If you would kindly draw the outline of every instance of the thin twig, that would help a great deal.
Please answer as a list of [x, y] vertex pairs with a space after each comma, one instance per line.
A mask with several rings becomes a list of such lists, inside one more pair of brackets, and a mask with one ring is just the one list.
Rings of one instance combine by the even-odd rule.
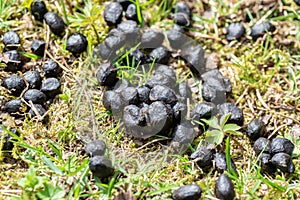
[[284, 115], [280, 113], [277, 113], [276, 111], [275, 115], [279, 115], [285, 118], [287, 118], [293, 121], [299, 125], [300, 125], [300, 122], [298, 120], [288, 116]]
[[242, 94], [237, 100], [235, 104], [238, 105], [236, 104], [240, 104], [239, 103], [244, 97], [248, 92], [249, 87], [247, 87]]
[[273, 135], [274, 135], [281, 129], [284, 127], [288, 126], [288, 124], [282, 124], [282, 125], [276, 128], [268, 137], [269, 140]]
[[264, 101], [259, 91], [259, 89], [256, 89], [256, 94], [258, 99], [261, 103], [267, 110], [271, 110], [269, 107]]
[[214, 37], [216, 36], [211, 36], [209, 35], [196, 32], [187, 32], [186, 34], [191, 37], [196, 38], [200, 38], [211, 39], [219, 41], [223, 41], [222, 40], [221, 38]]
[[165, 140], [169, 140], [172, 138], [159, 138], [154, 140], [150, 142], [149, 142], [138, 148], [130, 154], [127, 156], [129, 157], [134, 154], [138, 151], [139, 151], [148, 146], [154, 143]]

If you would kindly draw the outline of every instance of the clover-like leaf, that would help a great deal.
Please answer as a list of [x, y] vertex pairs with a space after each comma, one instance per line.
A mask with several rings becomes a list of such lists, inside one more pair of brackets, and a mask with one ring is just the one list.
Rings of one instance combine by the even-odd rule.
[[238, 131], [241, 127], [235, 124], [226, 124], [224, 125], [222, 130], [225, 132], [230, 131]]
[[213, 130], [206, 132], [205, 140], [208, 145], [213, 144], [214, 144], [218, 145], [222, 143], [224, 137], [224, 133], [222, 131], [216, 130]]
[[218, 121], [217, 117], [214, 116], [212, 117], [211, 118], [207, 120], [208, 119], [202, 119], [200, 120], [204, 122], [211, 128], [221, 130], [221, 128], [219, 124], [218, 125]]
[[60, 187], [58, 186], [55, 187], [51, 184], [45, 183], [44, 186], [45, 187], [44, 190], [40, 190], [37, 192], [37, 196], [41, 199], [48, 200], [63, 200], [66, 193], [66, 191]]
[[223, 115], [222, 116], [220, 120], [220, 127], [223, 129], [226, 123], [230, 117], [231, 115], [231, 113], [227, 113], [229, 114]]

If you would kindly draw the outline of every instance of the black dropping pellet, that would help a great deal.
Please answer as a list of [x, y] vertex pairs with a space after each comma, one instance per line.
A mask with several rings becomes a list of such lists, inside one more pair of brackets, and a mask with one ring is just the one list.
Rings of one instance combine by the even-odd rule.
[[244, 28], [243, 24], [239, 23], [231, 23], [227, 28], [227, 33], [226, 38], [228, 41], [237, 40], [235, 39], [240, 39], [245, 33], [245, 26]]
[[212, 162], [214, 153], [214, 150], [212, 149], [207, 148], [206, 146], [203, 146], [201, 147], [191, 154], [190, 159], [195, 160], [196, 158], [197, 162], [196, 161], [197, 165], [205, 171], [209, 171], [213, 164]]
[[173, 78], [163, 73], [156, 72], [155, 75], [151, 76], [147, 81], [145, 85], [150, 88], [152, 88], [157, 85], [161, 85], [166, 86], [172, 89], [174, 89], [176, 86], [176, 80]]
[[274, 138], [273, 140], [272, 138], [271, 145], [271, 154], [281, 153], [282, 152], [287, 154], [292, 155], [295, 145], [289, 140], [285, 138]]
[[127, 63], [126, 57], [124, 60], [125, 64], [133, 65], [133, 62], [135, 66], [136, 66], [147, 63], [147, 57], [144, 53], [137, 49], [133, 51], [128, 55], [129, 61], [129, 63]]
[[136, 5], [134, 4], [130, 4], [127, 8], [125, 14], [126, 19], [128, 20], [132, 20], [138, 22], [137, 11]]
[[24, 81], [20, 76], [16, 75], [12, 75], [4, 79], [2, 83], [2, 86], [6, 88], [10, 91], [12, 95], [17, 96], [19, 96], [26, 87], [26, 85]]
[[56, 35], [60, 36], [64, 33], [66, 25], [62, 18], [56, 13], [54, 12], [47, 12], [44, 16], [44, 18], [51, 31]]
[[122, 98], [124, 103], [126, 104], [124, 105], [128, 105], [132, 104], [137, 105], [139, 102], [137, 89], [134, 87], [128, 87], [124, 88], [120, 93], [121, 97]]
[[122, 98], [121, 98], [120, 94], [115, 92], [116, 91], [112, 91], [108, 90], [110, 91], [105, 91], [103, 95], [102, 100], [103, 105], [107, 110], [112, 111], [114, 115], [117, 115], [121, 113], [122, 111], [123, 106], [124, 108], [124, 103]]
[[138, 98], [140, 103], [144, 103], [149, 104], [150, 102], [149, 96], [150, 92], [150, 89], [148, 87], [144, 86], [141, 86], [137, 87]]
[[190, 21], [189, 16], [183, 13], [177, 13], [175, 14], [174, 15], [174, 23], [180, 26], [186, 27], [190, 26]]
[[12, 150], [14, 146], [13, 141], [13, 137], [9, 134], [8, 130], [9, 131], [17, 135], [19, 135], [18, 131], [15, 129], [5, 130], [6, 126], [5, 128], [1, 123], [0, 126], [0, 138], [3, 138], [2, 150], [5, 151], [10, 151]]
[[49, 98], [53, 98], [54, 97], [58, 94], [60, 93], [60, 88], [61, 84], [59, 80], [56, 78], [55, 78], [51, 77], [53, 78], [48, 78], [43, 82], [41, 87], [41, 91], [46, 94]]
[[226, 102], [227, 94], [231, 93], [232, 89], [231, 83], [229, 79], [224, 77], [219, 71], [218, 69], [213, 69], [202, 74], [201, 77], [203, 81], [202, 86], [202, 96], [205, 101], [213, 102], [213, 103], [217, 104], [221, 104], [225, 102]]
[[257, 139], [254, 143], [254, 147], [253, 147], [256, 154], [257, 155], [259, 155], [261, 152], [266, 153], [270, 153], [270, 141], [267, 139], [263, 137], [261, 137]]
[[265, 132], [265, 125], [263, 121], [259, 119], [256, 119], [252, 121], [248, 124], [246, 132], [248, 137], [253, 141], [257, 140], [259, 137], [263, 137]]
[[116, 2], [111, 2], [105, 7], [104, 14], [104, 19], [106, 22], [108, 26], [113, 26], [119, 24], [121, 22], [123, 13], [123, 9], [120, 3]]
[[29, 113], [29, 116], [31, 119], [37, 116], [37, 113], [41, 118], [42, 116], [42, 118], [38, 120], [42, 120], [43, 123], [47, 123], [49, 121], [49, 117], [50, 116], [46, 115], [46, 111], [44, 107], [42, 105], [38, 104], [33, 104], [34, 107], [30, 109], [28, 113]]
[[134, 135], [138, 132], [141, 127], [146, 125], [145, 117], [141, 111], [141, 109], [135, 105], [129, 105], [125, 107], [123, 111], [123, 120], [124, 124], [128, 131], [129, 131]]
[[42, 79], [39, 72], [37, 71], [28, 71], [24, 73], [24, 78], [29, 85], [29, 88], [32, 89], [39, 89], [42, 83]]
[[271, 162], [271, 155], [268, 153], [263, 153], [259, 156], [258, 160], [258, 164], [259, 164], [261, 168], [261, 172], [263, 173], [267, 173], [271, 174], [275, 172], [276, 170], [276, 166], [274, 166]]
[[274, 32], [276, 28], [275, 27], [275, 26], [270, 23], [271, 22], [265, 21], [259, 24], [257, 24], [252, 27], [250, 37], [251, 35], [254, 40], [255, 40], [260, 37], [262, 37], [265, 33], [270, 32]]
[[189, 86], [186, 82], [182, 82], [178, 84], [178, 91], [180, 98], [181, 101], [186, 103], [187, 101], [187, 99], [192, 100], [192, 94], [191, 90]]
[[96, 74], [97, 79], [100, 86], [111, 86], [116, 85], [114, 84], [118, 81], [117, 74], [117, 68], [113, 65], [109, 63], [104, 63], [106, 64], [101, 64]]
[[126, 34], [122, 31], [118, 29], [115, 28], [110, 31], [104, 41], [104, 44], [107, 48], [108, 46], [109, 51], [112, 52], [119, 50], [125, 43], [126, 38]]
[[[182, 49], [188, 42], [188, 37], [183, 33], [183, 29], [177, 25], [176, 26], [167, 32], [167, 37], [171, 47], [174, 49]], [[188, 55], [188, 52], [185, 54]]]
[[186, 2], [182, 1], [181, 2], [177, 2], [175, 5], [174, 10], [175, 13], [183, 13], [190, 17], [191, 15], [191, 9], [190, 7]]
[[169, 128], [173, 125], [173, 113], [172, 108], [161, 101], [157, 101], [150, 104], [148, 111], [149, 111], [148, 114], [150, 121], [150, 125], [149, 123], [150, 128], [150, 132], [152, 135], [159, 134], [168, 135]]
[[60, 66], [59, 67], [58, 63], [52, 60], [48, 60], [43, 66], [42, 68], [43, 72], [46, 77], [57, 77], [61, 74], [62, 70]]
[[225, 174], [221, 174], [219, 178], [217, 179], [215, 187], [215, 193], [217, 198], [224, 200], [233, 200], [235, 196], [234, 187], [232, 182], [230, 178]]
[[285, 153], [276, 153], [271, 159], [272, 164], [282, 171], [282, 172], [293, 173], [295, 169], [295, 167], [292, 161], [291, 156]]
[[159, 65], [155, 71], [154, 75], [159, 74], [159, 73], [164, 74], [175, 80], [176, 80], [176, 76], [175, 71], [168, 66], [166, 65]]
[[94, 176], [98, 177], [99, 178], [104, 178], [108, 177], [112, 175], [114, 171], [114, 169], [110, 160], [104, 156], [95, 156], [91, 158], [90, 157], [89, 166], [89, 167]]
[[42, 92], [36, 89], [30, 89], [24, 93], [23, 97], [27, 102], [32, 101], [33, 104], [44, 104], [46, 101], [46, 95]]
[[11, 32], [6, 32], [3, 36], [3, 43], [7, 49], [12, 50], [16, 50], [20, 45], [20, 39], [19, 35], [15, 32], [13, 31], [9, 31]]
[[87, 155], [88, 153], [89, 157], [99, 156], [103, 156], [105, 154], [106, 148], [105, 142], [101, 140], [94, 140], [90, 142], [86, 145], [85, 151]]
[[177, 101], [177, 98], [175, 92], [171, 89], [166, 86], [159, 85], [155, 85], [151, 90], [149, 95], [149, 99], [152, 101], [162, 101], [166, 103], [166, 104], [175, 105]]
[[110, 89], [117, 93], [121, 93], [125, 88], [130, 87], [133, 85], [125, 78], [123, 78], [116, 82], [117, 83], [112, 86], [114, 87], [110, 87]]
[[175, 122], [179, 123], [183, 120], [184, 120], [187, 114], [187, 105], [183, 103], [179, 102], [178, 102], [171, 108], [173, 109], [173, 113]]
[[153, 62], [159, 63], [162, 64], [167, 64], [169, 60], [171, 55], [169, 51], [169, 50], [164, 47], [159, 47], [157, 48], [152, 50], [149, 56], [150, 56], [150, 61]]
[[[226, 160], [226, 155], [223, 153], [216, 153], [214, 157], [215, 167], [216, 168], [218, 172], [222, 173], [226, 170], [228, 170], [228, 168]], [[232, 159], [230, 159], [230, 163], [231, 167], [234, 171], [236, 171], [236, 167]]]
[[230, 116], [227, 122], [228, 123], [234, 123], [240, 126], [242, 126], [244, 121], [243, 111], [239, 108], [233, 104], [231, 103], [224, 103], [222, 104], [217, 106], [219, 113], [222, 117], [222, 115], [230, 114]]
[[46, 7], [45, 2], [40, 0], [35, 0], [31, 3], [30, 8], [31, 14], [33, 15], [35, 19], [39, 21], [43, 21], [44, 17], [44, 16], [48, 11]]
[[[182, 41], [184, 41], [184, 43], [182, 43], [182, 46], [175, 47], [176, 48], [182, 49], [182, 53], [181, 55], [183, 59], [187, 61], [188, 65], [188, 66], [192, 72], [196, 75], [198, 75], [202, 74], [205, 70], [205, 65], [204, 50], [202, 46], [198, 44], [193, 44], [193, 43], [190, 45], [187, 44], [191, 43], [190, 38], [188, 38], [184, 37]], [[173, 47], [174, 49], [174, 46], [172, 46]]]
[[43, 56], [44, 54], [46, 44], [45, 41], [41, 40], [34, 40], [32, 43], [31, 47], [31, 51], [35, 54], [39, 56]]
[[181, 187], [174, 191], [172, 195], [172, 199], [177, 200], [199, 200], [201, 196], [202, 192], [202, 190], [198, 185], [194, 184], [189, 184], [191, 185], [186, 185]]
[[17, 99], [15, 100], [11, 100], [6, 103], [4, 107], [4, 110], [12, 116], [17, 117], [19, 117], [26, 109], [26, 104], [21, 101], [22, 100]]
[[171, 142], [170, 147], [173, 149], [174, 153], [182, 153], [187, 150], [188, 146], [192, 143], [194, 139], [196, 134], [194, 128], [190, 123], [186, 122], [181, 122], [181, 124], [176, 125], [172, 133], [172, 136], [173, 138]]
[[18, 52], [15, 50], [9, 50], [11, 51], [7, 51], [3, 53], [4, 58], [8, 58], [8, 62], [4, 61], [6, 64], [5, 70], [11, 72], [16, 72], [21, 70], [22, 68], [22, 59]]
[[201, 118], [208, 119], [215, 115], [216, 113], [216, 108], [215, 104], [214, 104], [210, 102], [203, 102], [201, 103], [196, 105], [194, 109], [192, 111], [191, 116], [193, 120], [201, 121], [200, 120]]
[[164, 37], [163, 33], [149, 29], [144, 33], [142, 34], [141, 39], [141, 47], [144, 48], [157, 48], [161, 46], [163, 42], [164, 38]]
[[85, 51], [86, 51], [88, 44], [87, 40], [85, 36], [79, 33], [74, 33], [67, 39], [66, 48], [69, 51], [73, 54], [76, 55], [81, 53]]

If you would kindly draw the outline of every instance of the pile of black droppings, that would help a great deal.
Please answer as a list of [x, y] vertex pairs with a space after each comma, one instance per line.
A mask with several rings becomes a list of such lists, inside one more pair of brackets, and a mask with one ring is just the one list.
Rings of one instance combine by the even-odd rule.
[[[4, 34], [3, 41], [6, 50], [3, 54], [8, 56], [9, 60], [5, 64], [4, 70], [9, 74], [2, 80], [1, 85], [3, 87], [7, 90], [8, 99], [4, 106], [2, 106], [1, 110], [18, 119], [24, 119], [26, 114], [30, 119], [38, 115], [39, 121], [43, 121], [45, 124], [48, 120], [48, 116], [46, 114], [46, 108], [50, 106], [51, 102], [60, 91], [61, 84], [59, 78], [62, 70], [56, 62], [48, 59], [40, 69], [27, 69], [23, 68], [25, 63], [21, 56], [18, 52], [18, 48], [21, 48], [21, 43], [19, 35], [14, 32], [8, 32]], [[45, 42], [39, 40], [35, 40], [31, 47], [35, 53], [41, 56], [44, 54]]]
[[[199, 168], [200, 167], [204, 172], [208, 172], [212, 169], [213, 169], [217, 170], [219, 173], [223, 173], [223, 172], [228, 170], [228, 167], [226, 161], [226, 157], [224, 153], [220, 152], [216, 152], [216, 150], [211, 148], [209, 148], [206, 146], [202, 146], [199, 148], [190, 155], [190, 159], [195, 161]], [[231, 158], [230, 162], [231, 168], [232, 169], [236, 171], [236, 167], [233, 160]]]
[[[58, 36], [63, 36], [67, 27], [67, 26], [62, 17], [57, 13], [48, 11], [48, 10], [44, 1], [38, 0], [34, 0], [31, 4], [30, 9], [31, 13], [37, 21], [42, 22], [45, 20], [45, 22], [48, 26], [52, 33]], [[66, 50], [70, 51], [74, 56], [77, 56], [83, 52], [86, 51], [88, 43], [86, 37], [83, 35], [79, 33], [73, 33], [68, 37], [66, 45]], [[31, 49], [33, 53], [39, 56], [43, 56], [44, 54], [46, 44], [45, 41], [41, 40], [34, 40], [31, 46]]]
[[105, 156], [106, 146], [103, 140], [95, 140], [90, 142], [86, 145], [85, 151], [87, 155], [90, 157], [89, 166], [90, 169], [94, 176], [95, 176], [99, 178], [106, 178], [112, 175], [114, 171], [111, 160], [110, 160]]
[[103, 15], [104, 15], [104, 19], [106, 22], [108, 26], [117, 26], [121, 22], [124, 15], [127, 20], [130, 20], [134, 21], [138, 23], [138, 15], [136, 5], [130, 1], [119, 1], [115, 2], [111, 2], [106, 5]]
[[[246, 31], [245, 27], [244, 26], [241, 22], [232, 22], [234, 23], [230, 23], [226, 29], [227, 32], [226, 37], [226, 38], [228, 41], [239, 40], [245, 35]], [[275, 26], [268, 21], [264, 21], [254, 25], [251, 29], [251, 31], [250, 35], [254, 41], [255, 40], [269, 32], [270, 33], [274, 32], [276, 30]]]
[[[155, 135], [161, 135], [173, 138], [168, 144], [173, 153], [183, 153], [193, 141], [196, 135], [194, 120], [198, 121], [216, 116], [231, 114], [228, 123], [233, 123], [242, 126], [244, 122], [243, 111], [232, 103], [226, 101], [232, 90], [230, 80], [222, 75], [218, 69], [210, 70], [205, 70], [204, 50], [202, 46], [185, 35], [185, 28], [190, 25], [191, 15], [191, 8], [184, 2], [179, 2], [175, 5], [173, 18], [175, 23], [174, 27], [168, 32], [166, 39], [160, 31], [153, 29], [140, 30], [136, 21], [129, 19], [122, 21], [124, 8], [130, 8], [130, 4], [125, 4], [126, 0], [107, 4], [104, 14], [107, 24], [112, 27], [103, 43], [102, 42], [94, 52], [103, 60], [98, 69], [96, 75], [99, 85], [105, 88], [102, 99], [103, 106], [113, 114], [117, 119], [121, 119], [127, 133], [136, 138], [146, 139]], [[175, 70], [168, 65], [173, 60], [172, 53], [181, 52], [179, 58], [183, 60], [194, 75], [202, 81], [202, 96], [204, 102], [194, 104], [191, 100], [189, 106], [195, 107], [187, 117], [188, 111], [187, 99], [192, 100], [192, 94], [191, 90], [186, 82], [178, 84]], [[225, 154], [221, 151], [205, 146], [200, 146], [190, 157], [203, 171], [208, 172], [213, 168], [220, 173], [228, 170]], [[127, 57], [121, 60], [121, 65], [138, 67], [143, 66], [146, 70], [149, 63], [155, 63], [151, 76], [141, 85], [134, 85], [127, 80], [118, 78], [119, 68], [114, 64], [115, 58], [121, 58], [125, 52], [121, 49], [130, 51]], [[194, 184], [184, 186], [175, 191], [172, 196], [173, 199], [199, 199], [202, 191], [200, 187]], [[216, 195], [221, 198], [231, 199], [235, 196], [231, 180], [225, 175], [221, 175], [220, 180], [216, 185]], [[167, 40], [172, 49], [161, 45]], [[231, 169], [236, 170], [234, 161], [230, 160]], [[139, 48], [132, 50], [132, 48], [139, 43]], [[220, 188], [226, 186], [225, 191]]]
[[179, 85], [176, 85], [176, 78], [175, 74], [171, 68], [165, 65], [158, 65], [158, 66], [152, 76], [148, 79], [144, 85], [135, 86], [124, 80], [119, 80], [117, 77], [117, 72], [118, 68], [108, 62], [100, 66], [96, 75], [98, 81], [101, 86], [106, 86], [106, 90], [103, 95], [102, 101], [105, 108], [109, 110], [116, 116], [123, 120], [126, 130], [132, 135], [139, 138], [148, 138], [157, 134], [162, 134], [168, 136], [172, 136], [172, 128], [175, 128], [174, 136], [183, 131], [185, 132], [189, 131], [193, 141], [194, 131], [190, 132], [188, 128], [185, 129], [181, 128], [179, 132], [175, 127], [178, 125], [186, 127], [186, 124], [179, 124], [184, 122], [185, 116], [181, 116], [182, 113], [186, 113], [186, 107], [184, 101], [179, 101], [179, 99], [184, 99], [179, 92]]
[[258, 163], [261, 168], [261, 172], [266, 173], [272, 174], [272, 173], [276, 172], [276, 168], [283, 172], [289, 173], [293, 173], [295, 169], [295, 166], [292, 160], [292, 155], [294, 148], [294, 144], [289, 140], [285, 138], [276, 137], [269, 140], [267, 137], [265, 129], [265, 125], [263, 121], [259, 119], [254, 119], [256, 120], [251, 121], [247, 127], [247, 136], [254, 142], [253, 146], [255, 153], [258, 157]]
[[[39, 118], [44, 122], [48, 122], [48, 116], [44, 116], [46, 113], [46, 109], [56, 94], [60, 93], [60, 88], [61, 84], [58, 76], [60, 75], [61, 70], [57, 63], [51, 60], [46, 61], [43, 67], [44, 70], [27, 70], [23, 68], [24, 63], [17, 50], [21, 47], [19, 35], [14, 32], [8, 32], [4, 34], [3, 41], [5, 45], [5, 49], [11, 49], [13, 44], [14, 50], [10, 50], [2, 53], [9, 56], [9, 61], [5, 63], [7, 65], [4, 69], [9, 75], [2, 80], [1, 85], [3, 87], [7, 90], [9, 99], [1, 109], [17, 119], [24, 118], [26, 113], [27, 113], [30, 118], [40, 115]], [[41, 51], [38, 46], [42, 44], [45, 45], [43, 41], [33, 41], [37, 44], [33, 44], [35, 53], [42, 55], [44, 52], [44, 46]], [[56, 65], [55, 69], [49, 69], [49, 63], [55, 63]], [[57, 73], [52, 72], [57, 70]]]
[[[46, 77], [43, 72], [36, 70], [28, 70], [30, 71], [21, 72], [22, 76], [13, 74], [5, 78], [2, 82], [1, 86], [7, 89], [9, 95], [13, 95], [9, 97], [12, 99], [7, 101], [4, 106], [3, 111], [18, 119], [24, 118], [26, 113], [28, 113], [30, 118], [34, 118], [37, 114], [43, 117], [43, 122], [47, 122], [48, 116], [44, 116], [46, 112], [45, 108], [49, 106], [52, 100], [56, 95], [60, 93], [60, 88], [61, 84], [59, 78], [60, 77]], [[48, 62], [55, 62], [50, 60]], [[47, 65], [46, 61], [45, 65]]]
[[[3, 69], [7, 74], [1, 82], [1, 86], [7, 90], [7, 101], [1, 108], [1, 110], [18, 119], [24, 119], [28, 115], [29, 119], [38, 116], [39, 121], [47, 122], [49, 117], [46, 115], [47, 109], [53, 100], [60, 91], [61, 84], [60, 79], [62, 69], [57, 62], [47, 58], [46, 51], [46, 41], [39, 39], [33, 40], [31, 46], [31, 52], [40, 57], [39, 58], [43, 57], [46, 60], [41, 67], [29, 68], [22, 67], [29, 61], [19, 52], [24, 51], [21, 44], [21, 39], [17, 32], [12, 31], [4, 33], [2, 41], [4, 45], [3, 59], [2, 61], [5, 66]], [[49, 12], [44, 2], [40, 0], [36, 0], [31, 3], [30, 10], [38, 25], [44, 20], [54, 34], [61, 36], [64, 34], [66, 27], [64, 20], [55, 12]], [[86, 37], [79, 33], [73, 33], [68, 38], [66, 42], [66, 49], [76, 56], [77, 56], [86, 50], [88, 43]]]

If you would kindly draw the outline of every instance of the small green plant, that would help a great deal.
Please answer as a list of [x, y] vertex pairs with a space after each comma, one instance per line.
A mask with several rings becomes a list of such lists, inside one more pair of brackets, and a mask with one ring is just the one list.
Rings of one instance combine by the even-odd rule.
[[[14, 20], [11, 18], [17, 18], [21, 16], [26, 8], [25, 0], [24, 2], [23, 2], [12, 0], [0, 0], [0, 29], [1, 31], [8, 30], [12, 30], [10, 29], [14, 26], [19, 26], [25, 23], [23, 22], [25, 21], [18, 20]], [[29, 1], [27, 0], [26, 0], [27, 3]], [[32, 1], [33, 0], [28, 0], [30, 1]]]
[[152, 25], [162, 20], [163, 18], [171, 13], [172, 9], [176, 3], [178, 1], [176, 0], [151, 0], [149, 1], [145, 1], [145, 3], [141, 4], [141, 7], [147, 9], [148, 9], [149, 12], [151, 16], [150, 19], [149, 24]]
[[129, 55], [134, 51], [138, 49], [140, 43], [134, 47], [129, 50], [128, 50], [121, 56], [115, 59], [114, 64], [119, 69], [118, 74], [119, 72], [119, 76], [122, 80], [126, 79], [132, 83], [133, 84], [137, 84], [141, 85], [144, 84], [151, 75], [154, 69], [155, 64], [155, 60], [148, 64], [144, 65], [141, 64], [141, 62], [135, 63], [135, 59], [133, 58], [131, 59]]
[[62, 99], [64, 104], [70, 104], [71, 102], [71, 93], [70, 89], [67, 89], [65, 93], [61, 94], [59, 94], [60, 99]]
[[81, 30], [85, 29], [85, 35], [90, 35], [95, 36], [96, 40], [97, 41], [93, 41], [93, 44], [100, 43], [100, 42], [104, 37], [106, 33], [107, 27], [105, 26], [105, 22], [101, 14], [105, 7], [103, 5], [95, 4], [93, 5], [91, 1], [84, 1], [85, 6], [82, 8], [78, 6], [75, 8], [80, 11], [79, 12], [75, 12], [74, 15], [68, 16], [68, 18], [65, 14], [65, 16], [68, 20], [69, 24], [70, 27], [76, 29]]
[[216, 116], [214, 116], [208, 120], [204, 119], [201, 119], [202, 121], [208, 125], [211, 130], [207, 130], [205, 133], [205, 140], [208, 145], [213, 144], [220, 145], [222, 142], [226, 134], [241, 136], [243, 134], [242, 133], [238, 131], [241, 127], [235, 124], [230, 124], [232, 123], [226, 124], [230, 116], [230, 114], [226, 114], [228, 115], [223, 115], [220, 119], [220, 123]]
[[11, 199], [18, 200], [16, 199], [29, 200], [35, 199], [56, 200], [62, 200], [66, 193], [66, 191], [60, 187], [59, 186], [55, 186], [55, 187], [51, 184], [47, 183], [49, 182], [49, 178], [43, 176], [39, 176], [36, 174], [36, 170], [33, 165], [31, 165], [26, 176], [16, 183], [23, 189], [23, 191], [20, 197], [14, 197]]
[[66, 191], [60, 187], [59, 186], [55, 186], [55, 188], [53, 185], [46, 183], [44, 183], [44, 190], [40, 190], [37, 192], [37, 196], [41, 199], [48, 200], [63, 200], [66, 193]]

